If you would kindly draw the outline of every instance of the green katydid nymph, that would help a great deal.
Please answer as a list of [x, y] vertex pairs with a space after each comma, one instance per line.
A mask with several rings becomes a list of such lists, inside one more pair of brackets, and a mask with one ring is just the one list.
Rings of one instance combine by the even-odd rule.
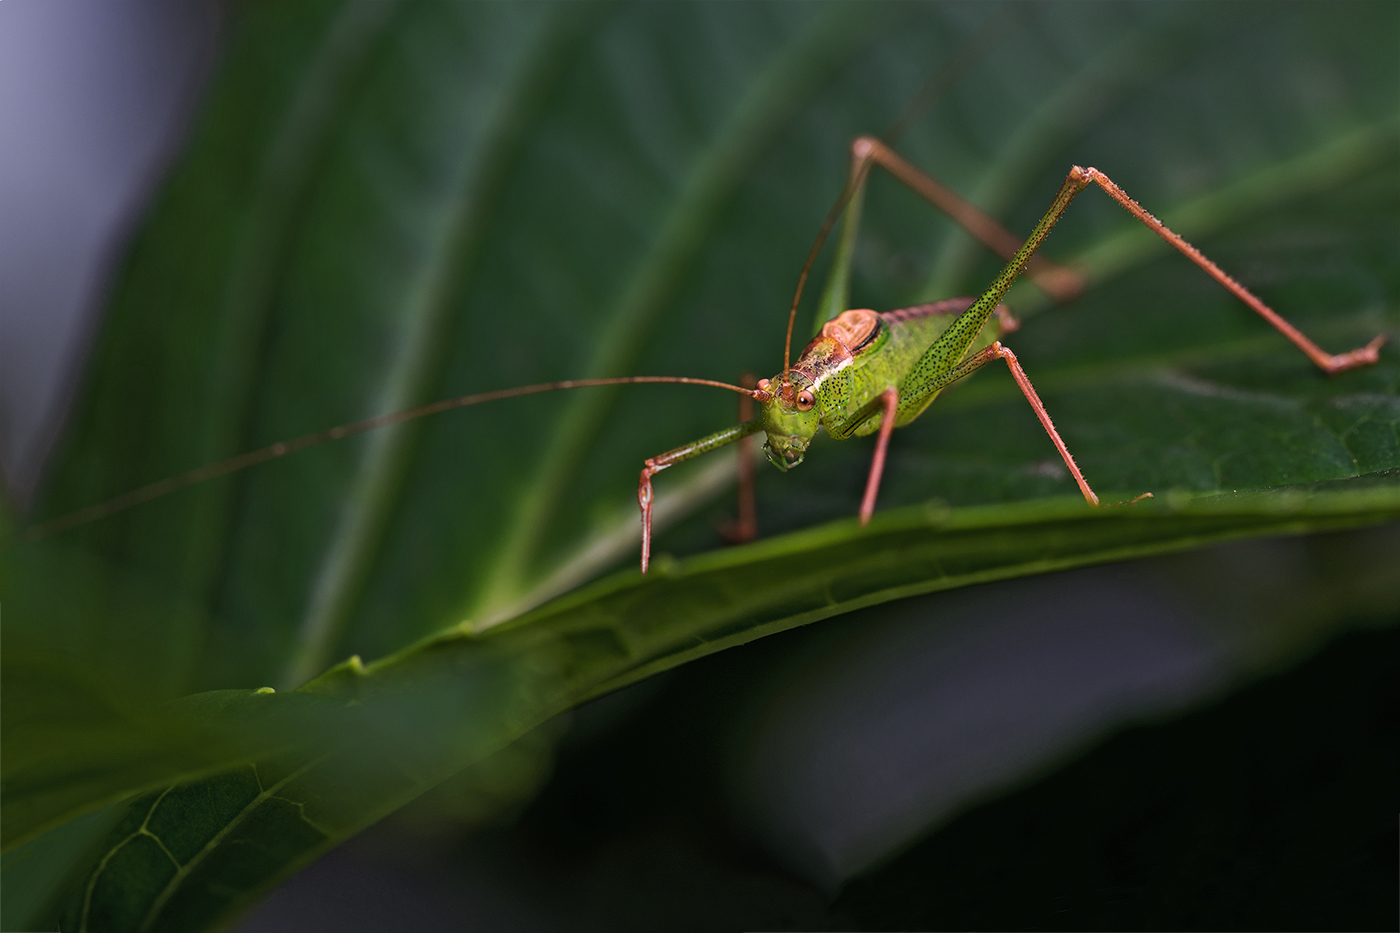
[[[766, 458], [783, 472], [799, 465], [819, 428], [838, 439], [879, 433], [859, 513], [863, 524], [872, 516], [892, 430], [916, 419], [947, 386], [994, 360], [1004, 360], [1090, 506], [1100, 504], [1063, 441], [1013, 352], [1000, 342], [1017, 324], [1002, 299], [1023, 271], [1050, 297], [1067, 301], [1083, 288], [1078, 275], [1035, 254], [1074, 197], [1093, 183], [1276, 328], [1328, 375], [1377, 362], [1383, 335], [1344, 354], [1329, 355], [1174, 232], [1168, 229], [1097, 169], [1073, 167], [1050, 206], [1024, 243], [872, 136], [854, 140], [849, 180], [808, 253], [789, 312], [783, 369], [750, 388], [707, 379], [667, 376], [638, 376], [565, 380], [462, 396], [323, 430], [179, 474], [21, 532], [18, 540], [32, 540], [88, 523], [187, 486], [329, 441], [448, 410], [496, 400], [557, 390], [620, 384], [677, 383], [726, 388], [761, 404], [760, 415], [645, 461], [637, 488], [642, 522], [641, 571], [646, 574], [650, 558], [653, 503], [652, 476], [668, 467], [764, 431]], [[881, 166], [1008, 261], [981, 296], [957, 298], [880, 313], [867, 309], [844, 310], [829, 320], [793, 363], [790, 352], [795, 313], [808, 275], [839, 215], [846, 218], [831, 276], [838, 304], [844, 308], [864, 183], [873, 165]]]

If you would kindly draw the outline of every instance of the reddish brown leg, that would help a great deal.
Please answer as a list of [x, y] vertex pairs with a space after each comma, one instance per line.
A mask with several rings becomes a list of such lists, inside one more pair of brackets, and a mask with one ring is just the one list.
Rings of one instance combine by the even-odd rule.
[[984, 353], [989, 359], [995, 357], [1005, 360], [1015, 380], [1060, 454], [1089, 504], [1096, 507], [1101, 503], [1086, 481], [1062, 439], [1014, 353], [999, 342], [995, 342]]
[[640, 564], [642, 576], [648, 572], [651, 541], [652, 521], [652, 509], [654, 501], [654, 491], [650, 478], [670, 464], [653, 465], [653, 461], [659, 458], [649, 458], [640, 474], [638, 488], [638, 501], [641, 513], [642, 529], [642, 538]]
[[1341, 354], [1328, 354], [1216, 265], [1193, 246], [1150, 214], [1105, 175], [1092, 167], [1086, 169], [1075, 166], [1070, 174], [1083, 186], [1092, 181], [1104, 190], [1135, 217], [1186, 256], [1224, 287], [1245, 303], [1284, 335], [1320, 368], [1330, 375], [1378, 361], [1380, 347], [1385, 341], [1385, 335], [1378, 336], [1364, 346]]
[[[1096, 507], [1100, 505], [1099, 499], [1089, 486], [1063, 441], [1014, 353], [999, 342], [995, 342], [982, 355], [988, 360], [998, 358], [1005, 360], [1015, 380], [1045, 429], [1089, 504]], [[1146, 498], [1154, 498], [1150, 491], [1118, 505], [1132, 505]]]
[[[750, 434], [738, 439], [738, 489], [737, 520], [725, 523], [722, 533], [728, 542], [736, 544], [756, 540], [758, 536], [756, 516], [755, 481], [755, 464], [753, 452], [753, 439]], [[753, 398], [740, 395], [738, 407], [739, 421], [745, 424], [753, 419]], [[755, 386], [755, 375], [747, 372], [742, 374], [739, 381], [741, 386], [751, 389]]]
[[881, 397], [884, 402], [884, 410], [874, 454], [860, 511], [860, 522], [862, 526], [867, 524], [872, 516], [885, 463], [889, 439], [895, 424], [898, 401], [898, 391], [891, 386], [885, 390]]

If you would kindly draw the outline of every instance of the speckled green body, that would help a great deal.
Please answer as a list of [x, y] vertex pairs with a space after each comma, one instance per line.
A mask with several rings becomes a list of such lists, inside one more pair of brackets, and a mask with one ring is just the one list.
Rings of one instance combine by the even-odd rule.
[[[821, 334], [808, 344], [788, 374], [791, 390], [778, 393], [763, 408], [763, 427], [768, 436], [768, 457], [782, 469], [797, 465], [819, 426], [836, 438], [867, 435], [879, 429], [884, 416], [879, 403], [882, 392], [893, 386], [899, 393], [896, 426], [903, 426], [918, 417], [950, 380], [938, 380], [937, 374], [953, 371], [964, 357], [987, 347], [1010, 328], [1011, 316], [997, 305], [976, 330], [964, 319], [975, 301], [971, 298], [958, 298], [881, 313], [865, 310], [847, 311], [823, 326]], [[815, 403], [805, 412], [796, 401], [804, 390], [811, 392]]]
[[897, 390], [896, 426], [907, 424], [920, 414], [943, 388], [987, 362], [975, 352], [992, 344], [1014, 319], [999, 304], [1074, 196], [1088, 184], [1088, 175], [1076, 167], [1061, 187], [1048, 212], [987, 289], [976, 299], [961, 298], [878, 314], [868, 310], [849, 310], [828, 321], [790, 370], [758, 386], [769, 393], [760, 418], [744, 428], [748, 431], [765, 430], [768, 439], [764, 449], [769, 461], [784, 470], [799, 464], [819, 426], [838, 439], [877, 431], [884, 417], [881, 395], [888, 387]]

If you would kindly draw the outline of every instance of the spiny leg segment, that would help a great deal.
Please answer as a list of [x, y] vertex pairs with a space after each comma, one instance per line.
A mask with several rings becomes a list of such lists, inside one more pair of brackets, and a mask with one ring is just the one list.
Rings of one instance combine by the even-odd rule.
[[[1053, 423], [1045, 407], [1014, 353], [998, 341], [994, 341], [992, 345], [966, 361], [969, 372], [995, 359], [1001, 359], [1005, 361], [1014, 379], [1053, 443], [1079, 487], [1086, 500], [1091, 506], [1099, 507], [1100, 501], [1087, 482]], [[1135, 502], [1144, 497], [1152, 497], [1150, 492], [1131, 500]]]
[[1144, 209], [1105, 175], [1092, 167], [1086, 169], [1075, 165], [1070, 174], [1070, 179], [1076, 181], [1080, 191], [1092, 182], [1100, 187], [1141, 222], [1183, 254], [1277, 329], [1327, 374], [1332, 375], [1357, 367], [1377, 363], [1379, 356], [1379, 348], [1385, 341], [1385, 335], [1379, 335], [1363, 346], [1341, 354], [1328, 354], [1305, 335], [1275, 312], [1183, 238], [1172, 231]]

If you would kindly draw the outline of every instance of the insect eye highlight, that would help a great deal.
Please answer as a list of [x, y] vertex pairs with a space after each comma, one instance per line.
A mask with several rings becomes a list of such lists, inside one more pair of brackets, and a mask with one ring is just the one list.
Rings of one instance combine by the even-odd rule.
[[796, 403], [797, 409], [804, 412], [811, 409], [815, 403], [815, 398], [811, 391], [807, 390], [803, 390], [797, 394]]

